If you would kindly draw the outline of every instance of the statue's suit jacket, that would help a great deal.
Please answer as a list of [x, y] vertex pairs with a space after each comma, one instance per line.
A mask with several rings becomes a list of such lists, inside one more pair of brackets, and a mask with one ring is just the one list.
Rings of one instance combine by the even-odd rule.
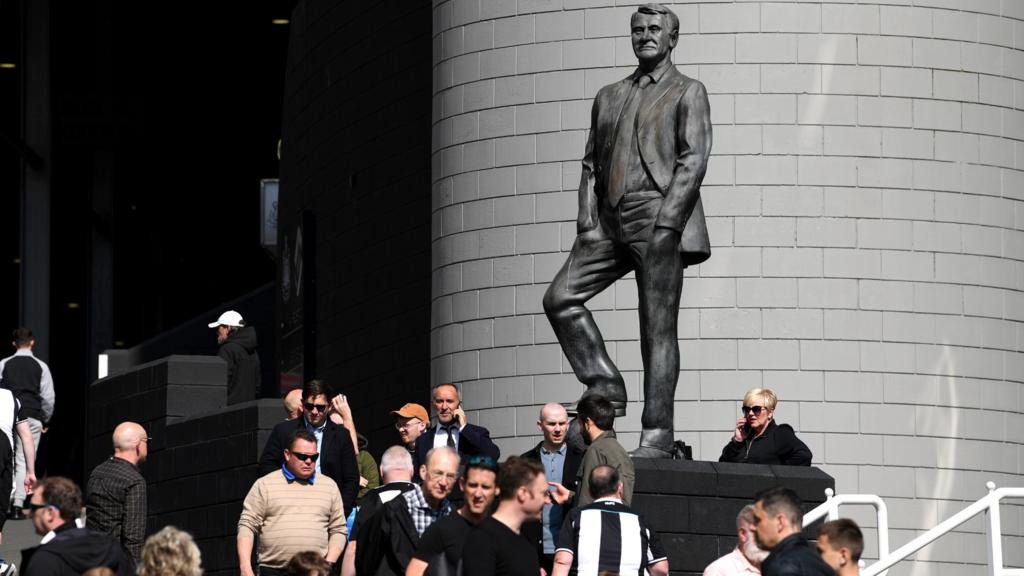
[[[706, 90], [702, 83], [679, 72], [674, 65], [670, 64], [661, 78], [643, 91], [635, 127], [639, 143], [640, 159], [650, 178], [665, 198], [655, 225], [681, 231], [679, 248], [686, 265], [698, 264], [710, 257], [710, 245], [700, 195], [700, 185], [705, 173], [712, 142], [710, 111]], [[578, 233], [597, 227], [614, 143], [616, 123], [635, 79], [639, 74], [638, 70], [631, 76], [602, 88], [596, 96], [592, 109], [591, 128], [586, 147], [579, 196]]]

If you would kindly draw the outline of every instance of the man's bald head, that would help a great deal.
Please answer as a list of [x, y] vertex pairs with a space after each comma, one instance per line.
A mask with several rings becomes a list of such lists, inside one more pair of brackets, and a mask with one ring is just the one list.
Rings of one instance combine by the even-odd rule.
[[122, 422], [115, 428], [112, 439], [115, 456], [135, 464], [146, 459], [148, 452], [148, 436], [146, 430], [136, 422]]
[[302, 389], [293, 389], [287, 393], [283, 400], [284, 406], [288, 420], [295, 419], [301, 414], [303, 397], [302, 394]]
[[569, 425], [568, 415], [566, 409], [559, 403], [552, 402], [546, 404], [541, 408], [537, 424], [544, 436], [544, 441], [548, 450], [560, 450], [565, 441]]

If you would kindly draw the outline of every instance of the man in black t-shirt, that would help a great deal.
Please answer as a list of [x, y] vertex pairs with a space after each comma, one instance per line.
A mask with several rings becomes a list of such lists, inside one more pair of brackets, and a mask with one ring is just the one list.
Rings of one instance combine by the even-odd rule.
[[[519, 534], [523, 521], [540, 518], [544, 504], [549, 502], [549, 487], [542, 464], [519, 457], [510, 457], [501, 467], [498, 477], [500, 501], [497, 511], [489, 518], [482, 520], [469, 534], [463, 549], [463, 573], [474, 576], [531, 576], [540, 574], [540, 567], [534, 544]], [[559, 491], [558, 500], [563, 501], [568, 498], [568, 490], [560, 486], [552, 486]]]
[[497, 492], [498, 465], [491, 456], [470, 456], [466, 461], [463, 475], [459, 482], [465, 498], [464, 505], [454, 514], [449, 515], [435, 523], [423, 534], [415, 553], [407, 568], [405, 576], [453, 576], [458, 573], [465, 541], [472, 528], [489, 515]]

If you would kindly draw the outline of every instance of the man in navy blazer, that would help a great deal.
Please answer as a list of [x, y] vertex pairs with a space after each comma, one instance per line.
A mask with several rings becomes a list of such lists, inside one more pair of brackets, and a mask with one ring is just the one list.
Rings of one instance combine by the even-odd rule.
[[618, 415], [625, 415], [626, 393], [623, 377], [607, 353], [602, 336], [585, 302], [628, 273], [635, 270], [638, 289], [642, 362], [644, 366], [644, 402], [640, 447], [632, 455], [643, 457], [671, 457], [673, 449], [673, 399], [679, 373], [677, 326], [684, 267], [705, 261], [711, 253], [699, 190], [711, 150], [710, 108], [704, 85], [680, 73], [671, 61], [671, 52], [678, 40], [679, 19], [672, 11], [656, 3], [638, 7], [630, 22], [632, 47], [640, 65], [628, 78], [601, 88], [594, 101], [579, 190], [577, 236], [565, 263], [549, 285], [543, 300], [545, 312], [578, 379], [588, 387], [583, 396], [600, 395], [611, 401]]
[[[434, 387], [431, 394], [432, 404], [436, 415], [437, 423], [426, 430], [416, 439], [415, 462], [415, 469], [425, 462], [427, 454], [432, 448], [446, 446], [455, 449], [463, 459], [467, 456], [480, 455], [489, 456], [498, 462], [500, 450], [490, 438], [489, 432], [486, 428], [468, 423], [462, 407], [459, 390], [454, 384], [443, 383]], [[448, 498], [454, 503], [461, 503], [463, 497], [457, 483]]]
[[262, 476], [280, 468], [284, 463], [283, 455], [292, 434], [298, 429], [306, 429], [316, 436], [319, 457], [316, 461], [316, 471], [330, 477], [339, 487], [346, 516], [352, 511], [359, 488], [359, 470], [350, 434], [344, 426], [337, 425], [328, 418], [329, 403], [326, 385], [321, 380], [312, 380], [303, 385], [302, 396], [303, 400], [302, 413], [299, 417], [279, 423], [273, 428], [259, 461], [258, 475]]

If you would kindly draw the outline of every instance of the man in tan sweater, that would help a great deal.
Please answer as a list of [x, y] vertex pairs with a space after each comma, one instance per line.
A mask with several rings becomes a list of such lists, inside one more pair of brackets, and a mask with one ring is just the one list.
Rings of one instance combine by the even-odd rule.
[[340, 492], [336, 483], [329, 477], [315, 473], [315, 461], [319, 457], [315, 435], [303, 429], [293, 432], [288, 448], [284, 450], [284, 463], [281, 469], [267, 474], [256, 481], [245, 499], [238, 526], [237, 549], [241, 576], [254, 576], [251, 560], [254, 538], [260, 535], [259, 558], [259, 572], [261, 576], [285, 574], [284, 568], [297, 552], [315, 550], [324, 555], [327, 561], [333, 564], [341, 554], [347, 531]]

